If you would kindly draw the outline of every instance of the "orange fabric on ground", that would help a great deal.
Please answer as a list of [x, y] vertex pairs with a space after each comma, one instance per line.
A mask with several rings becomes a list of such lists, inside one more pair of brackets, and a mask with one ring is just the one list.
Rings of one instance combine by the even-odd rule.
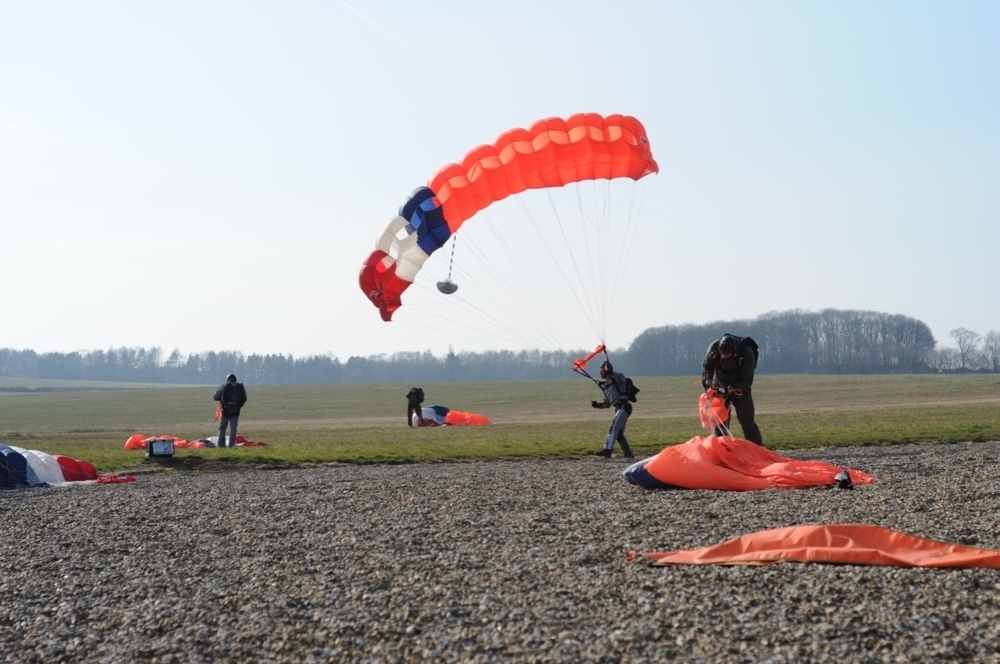
[[[645, 468], [651, 476], [663, 483], [686, 489], [727, 490], [741, 491], [775, 488], [804, 488], [834, 484], [834, 478], [842, 469], [824, 461], [791, 459], [749, 441], [729, 436], [712, 436], [694, 437], [685, 443], [666, 448], [646, 462]], [[847, 469], [854, 485], [875, 483], [875, 478], [858, 470]]]
[[872, 525], [860, 524], [838, 524], [834, 525], [801, 525], [752, 533], [712, 546], [695, 549], [662, 552], [630, 553], [629, 560], [642, 556], [656, 565], [689, 564], [761, 565], [779, 562], [810, 562], [865, 565], [937, 568], [987, 568], [1000, 569], [1000, 551], [976, 548], [926, 539]]
[[491, 423], [489, 417], [478, 414], [452, 410], [449, 410], [445, 417], [445, 421], [448, 425], [457, 426], [475, 426], [488, 425]]

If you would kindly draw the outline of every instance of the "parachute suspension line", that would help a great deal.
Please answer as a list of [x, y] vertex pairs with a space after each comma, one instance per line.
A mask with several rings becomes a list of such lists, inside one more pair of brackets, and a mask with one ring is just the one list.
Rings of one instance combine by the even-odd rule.
[[[557, 321], [550, 315], [551, 303], [547, 303], [539, 297], [539, 293], [548, 293], [552, 290], [543, 284], [528, 284], [521, 271], [515, 267], [518, 263], [515, 253], [506, 240], [505, 234], [501, 233], [496, 224], [491, 223], [490, 228], [509, 256], [511, 264], [515, 266], [514, 272], [524, 287], [522, 291], [530, 294], [530, 303], [534, 310], [534, 316], [529, 316], [536, 325], [536, 331], [547, 338], [547, 347], [551, 349], [559, 349], [562, 345], [558, 332]], [[542, 231], [539, 223], [523, 198], [518, 198], [517, 203], [529, 226], [540, 241], [537, 246], [541, 246], [549, 258], [547, 266], [556, 268], [562, 274], [562, 262], [553, 250]], [[519, 298], [514, 305], [519, 315], [526, 315], [525, 302]], [[514, 291], [509, 291], [513, 298]]]
[[[607, 322], [604, 313], [606, 308], [604, 304], [605, 296], [604, 282], [607, 266], [601, 250], [605, 245], [605, 239], [602, 235], [602, 225], [600, 220], [603, 215], [597, 197], [596, 182], [593, 182], [594, 203], [588, 207], [583, 201], [583, 186], [577, 182], [574, 188], [575, 200], [588, 264], [596, 267], [588, 271], [586, 282], [577, 269], [578, 279], [584, 295], [584, 302], [582, 306], [596, 336], [603, 341], [606, 335]], [[589, 212], [590, 210], [598, 216], [595, 220]]]
[[[613, 274], [608, 274], [603, 284], [605, 294], [602, 301], [605, 308], [602, 312], [603, 320], [609, 322], [613, 320], [619, 298], [627, 286], [629, 264], [640, 229], [639, 219], [642, 213], [642, 203], [646, 198], [650, 186], [648, 180], [642, 180], [627, 189], [627, 194], [622, 201], [613, 201], [611, 181], [606, 182], [604, 204], [604, 216], [601, 221], [601, 227], [607, 251], [601, 256], [609, 271], [613, 268]], [[623, 204], [626, 209], [618, 211]]]
[[[622, 234], [621, 241], [618, 246], [617, 269], [613, 277], [609, 282], [610, 293], [607, 301], [613, 304], [618, 301], [620, 295], [626, 287], [627, 271], [630, 259], [640, 229], [638, 220], [641, 216], [642, 208], [641, 202], [645, 200], [647, 190], [641, 191], [648, 186], [648, 182], [640, 182], [634, 187], [630, 188], [626, 203], [626, 209], [623, 214], [625, 221], [622, 225]], [[607, 312], [609, 317], [613, 312]]]
[[[459, 336], [474, 342], [482, 342], [485, 337], [501, 341], [514, 341], [526, 347], [534, 343], [533, 339], [518, 333], [517, 328], [512, 327], [509, 319], [495, 316], [459, 294], [449, 299], [446, 305], [434, 308], [434, 315], [420, 316], [421, 323], [414, 323], [417, 327], [437, 330], [451, 337]], [[460, 310], [470, 311], [476, 314], [476, 319], [484, 324], [474, 325], [449, 313]], [[463, 277], [463, 283], [469, 284], [462, 292], [475, 293], [481, 282], [459, 270]], [[408, 311], [415, 314], [428, 312], [429, 308], [412, 301]], [[419, 287], [422, 292], [430, 293], [435, 290], [422, 281], [416, 281], [413, 286]], [[465, 244], [466, 250], [470, 249], [468, 238]], [[480, 288], [480, 294], [485, 298], [484, 291]], [[440, 298], [435, 298], [435, 302], [440, 302]], [[471, 299], [476, 299], [476, 295], [472, 295]], [[398, 321], [403, 324], [404, 318]]]
[[[517, 265], [516, 254], [509, 242], [510, 234], [501, 232], [494, 218], [486, 211], [480, 211], [480, 219], [471, 236], [466, 233], [463, 248], [479, 269], [480, 276], [488, 276], [487, 280], [477, 279], [472, 272], [459, 266], [450, 268], [461, 276], [467, 298], [458, 297], [450, 303], [458, 303], [482, 324], [477, 333], [481, 342], [483, 336], [515, 342], [526, 347], [539, 347], [538, 335], [549, 334], [549, 349], [558, 349], [560, 345], [552, 340], [557, 337], [551, 332], [556, 328], [539, 297], [549, 290], [536, 283], [529, 283], [522, 270], [510, 268]], [[474, 330], [477, 326], [455, 321], [455, 325]], [[493, 237], [475, 239], [478, 232], [489, 232]], [[481, 250], [479, 246], [485, 238], [489, 250]], [[473, 302], [482, 302], [486, 308], [478, 306]], [[532, 306], [536, 312], [532, 316]]]
[[458, 234], [457, 231], [452, 235], [452, 247], [447, 276], [445, 280], [437, 283], [437, 287], [440, 292], [447, 295], [451, 295], [457, 291], [458, 287], [452, 280], [452, 272], [454, 261], [455, 250], [457, 243], [457, 238]]
[[448, 272], [448, 280], [452, 279], [451, 278], [454, 262], [455, 249], [457, 244], [458, 233], [457, 232], [453, 234], [452, 243], [452, 249], [450, 257]]
[[[534, 335], [549, 335], [550, 348], [557, 348], [558, 344], [553, 343], [555, 327], [549, 317], [545, 316], [546, 307], [539, 296], [548, 290], [528, 282], [523, 271], [517, 268], [518, 263], [517, 254], [508, 241], [509, 234], [502, 233], [493, 217], [487, 213], [482, 217], [485, 223], [481, 223], [481, 227], [488, 228], [493, 237], [490, 248], [499, 247], [509, 266], [514, 269], [501, 269], [493, 260], [491, 251], [476, 252], [478, 259], [492, 271], [491, 277], [504, 286], [499, 293], [494, 293], [490, 300], [492, 304], [507, 305], [507, 311], [504, 318], [496, 320], [496, 324], [513, 331], [512, 322], [519, 321], [524, 328], [532, 329], [534, 343], [537, 347], [538, 340]], [[529, 309], [534, 309], [537, 315], [532, 315]], [[516, 283], [512, 283], [510, 276], [516, 278]]]
[[[557, 226], [575, 275], [575, 281], [562, 268], [561, 261], [554, 260], [553, 264], [558, 268], [563, 279], [576, 301], [578, 307], [587, 319], [595, 333], [601, 336], [598, 323], [593, 306], [588, 306], [587, 289], [577, 254], [573, 250], [575, 245], [567, 233], [566, 223], [554, 198], [551, 190], [544, 190], [548, 198], [551, 211], [557, 222]], [[581, 229], [578, 235], [582, 236], [585, 244], [585, 252], [587, 259], [592, 255], [589, 242], [590, 238], [586, 228], [586, 215], [579, 204], [579, 183], [570, 185], [577, 194], [576, 198]], [[591, 282], [600, 275], [593, 275], [593, 269], [589, 271]], [[546, 243], [546, 248], [552, 253], [551, 247]], [[539, 236], [545, 239], [539, 231]]]
[[[577, 200], [581, 217], [592, 231], [597, 246], [592, 249], [588, 243], [591, 264], [598, 266], [591, 276], [592, 283], [590, 300], [594, 309], [595, 330], [602, 341], [607, 338], [628, 267], [628, 260], [638, 229], [637, 217], [630, 206], [623, 215], [618, 212], [619, 203], [615, 202], [612, 182], [596, 180], [586, 184], [592, 186], [593, 200], [589, 207], [595, 217], [588, 217], [588, 207], [579, 195]], [[634, 194], [635, 183], [629, 186], [630, 199]], [[619, 221], [619, 216], [625, 217]]]

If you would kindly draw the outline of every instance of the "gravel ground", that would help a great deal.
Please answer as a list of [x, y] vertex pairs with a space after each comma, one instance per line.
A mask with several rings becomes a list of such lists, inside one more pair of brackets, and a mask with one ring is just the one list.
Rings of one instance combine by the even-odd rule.
[[745, 492], [648, 491], [622, 481], [626, 461], [597, 459], [314, 468], [230, 473], [175, 471], [140, 475], [135, 483], [0, 492], [5, 517], [0, 582], [0, 661], [11, 662], [246, 662], [627, 662], [650, 661], [721, 662], [1000, 662], [1000, 571], [907, 569], [789, 563], [762, 567], [689, 566], [659, 567], [624, 560], [630, 550], [655, 551], [706, 546], [752, 531], [806, 523], [870, 523], [924, 537], [1000, 550], [1000, 442], [878, 448], [834, 448], [786, 453], [864, 470], [879, 481], [852, 491], [822, 489]]

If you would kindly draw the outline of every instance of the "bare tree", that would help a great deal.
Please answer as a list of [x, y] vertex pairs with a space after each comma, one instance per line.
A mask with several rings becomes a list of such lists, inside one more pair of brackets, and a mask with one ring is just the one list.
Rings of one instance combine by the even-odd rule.
[[931, 366], [939, 371], [953, 371], [959, 368], [961, 363], [959, 351], [955, 348], [947, 347], [931, 352], [929, 362]]
[[960, 370], [966, 370], [969, 366], [969, 361], [973, 356], [981, 338], [979, 334], [965, 328], [956, 328], [949, 333], [956, 342], [960, 358]]
[[984, 349], [986, 366], [991, 372], [996, 373], [1000, 372], [1000, 332], [996, 331], [989, 331], [984, 338]]

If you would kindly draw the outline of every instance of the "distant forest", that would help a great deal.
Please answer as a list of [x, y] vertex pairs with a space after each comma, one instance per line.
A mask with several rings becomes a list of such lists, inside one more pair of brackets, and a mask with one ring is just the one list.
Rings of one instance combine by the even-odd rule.
[[[826, 309], [819, 312], [788, 311], [766, 314], [752, 320], [719, 321], [703, 325], [662, 326], [642, 332], [627, 349], [608, 349], [616, 369], [632, 375], [699, 375], [706, 348], [724, 333], [753, 337], [762, 349], [757, 373], [876, 374], [974, 371], [1000, 373], [1000, 333], [991, 331], [983, 335], [960, 327], [950, 333], [957, 347], [939, 349], [927, 324], [912, 318], [875, 312]], [[183, 384], [218, 384], [231, 372], [248, 384], [312, 384], [549, 379], [569, 377], [573, 361], [591, 349], [463, 352], [436, 358], [430, 351], [348, 358], [345, 362], [334, 356], [246, 355], [238, 352], [214, 351], [183, 356], [176, 350], [165, 356], [160, 348], [112, 348], [87, 352], [45, 353], [0, 348], [0, 377]]]

